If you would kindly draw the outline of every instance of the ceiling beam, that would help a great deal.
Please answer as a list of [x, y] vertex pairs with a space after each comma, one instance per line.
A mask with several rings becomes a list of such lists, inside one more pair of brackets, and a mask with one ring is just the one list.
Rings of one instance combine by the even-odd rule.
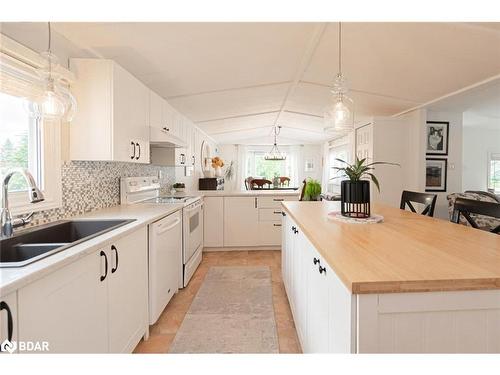
[[301, 80], [305, 72], [309, 66], [313, 56], [323, 36], [328, 23], [321, 23], [315, 27], [315, 28], [303, 54], [302, 58], [297, 68], [293, 79], [288, 88], [279, 110], [277, 114], [274, 122], [274, 126], [277, 126], [280, 118], [285, 109], [285, 107], [289, 99], [294, 92], [298, 84]]
[[218, 93], [242, 90], [257, 88], [261, 88], [265, 87], [282, 85], [291, 83], [288, 81], [281, 81], [279, 82], [274, 82], [252, 85], [244, 86], [227, 88], [210, 90], [198, 92], [183, 94], [171, 96], [168, 96], [164, 99], [171, 100], [195, 96], [200, 96], [202, 95]]
[[250, 117], [254, 116], [270, 114], [277, 113], [278, 111], [276, 110], [274, 111], [269, 111], [253, 113], [247, 114], [237, 115], [219, 118], [210, 119], [204, 120], [194, 121], [194, 123], [198, 124], [211, 122], [227, 120], [234, 119]]

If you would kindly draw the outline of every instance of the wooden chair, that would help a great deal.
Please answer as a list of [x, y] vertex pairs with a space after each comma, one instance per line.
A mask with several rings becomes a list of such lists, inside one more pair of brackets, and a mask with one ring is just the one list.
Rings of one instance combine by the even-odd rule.
[[459, 224], [460, 222], [460, 215], [462, 215], [473, 228], [485, 230], [493, 233], [500, 234], [500, 225], [493, 228], [486, 226], [482, 226], [479, 221], [470, 215], [479, 215], [493, 218], [500, 219], [500, 203], [480, 201], [462, 198], [458, 198], [455, 200], [452, 218], [452, 222]]
[[270, 186], [269, 187], [273, 184], [272, 183], [270, 180], [264, 179], [252, 179], [251, 184], [251, 189], [255, 189], [254, 186], [257, 186], [257, 189], [262, 189], [266, 184]]
[[437, 198], [437, 194], [432, 194], [416, 192], [408, 191], [403, 191], [400, 205], [400, 209], [405, 210], [407, 205], [412, 212], [417, 213], [415, 208], [412, 203], [412, 202], [426, 205], [420, 214], [433, 217]]
[[284, 186], [286, 183], [286, 186], [289, 186], [290, 182], [290, 178], [288, 177], [280, 177], [279, 176], [280, 186]]
[[252, 185], [253, 177], [247, 177], [244, 182], [245, 184], [246, 191], [247, 190], [252, 190]]
[[299, 201], [303, 201], [303, 198], [305, 193], [306, 183], [306, 179], [304, 179], [303, 182], [303, 184], [300, 196]]

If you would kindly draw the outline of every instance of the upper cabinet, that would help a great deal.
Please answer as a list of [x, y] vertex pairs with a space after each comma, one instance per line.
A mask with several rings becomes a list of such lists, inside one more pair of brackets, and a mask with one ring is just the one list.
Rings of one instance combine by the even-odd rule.
[[76, 74], [77, 78], [72, 88], [78, 102], [78, 109], [70, 129], [70, 154], [72, 160], [95, 160], [149, 163], [150, 159], [149, 142], [150, 90], [132, 75], [112, 60], [98, 59], [70, 59], [70, 68]]

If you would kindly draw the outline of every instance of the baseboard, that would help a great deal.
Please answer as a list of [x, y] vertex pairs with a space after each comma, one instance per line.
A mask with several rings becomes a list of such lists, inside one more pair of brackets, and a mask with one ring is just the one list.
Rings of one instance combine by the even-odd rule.
[[281, 246], [253, 246], [251, 247], [205, 247], [203, 248], [203, 252], [208, 252], [227, 251], [259, 251], [266, 250], [279, 251], [281, 250]]

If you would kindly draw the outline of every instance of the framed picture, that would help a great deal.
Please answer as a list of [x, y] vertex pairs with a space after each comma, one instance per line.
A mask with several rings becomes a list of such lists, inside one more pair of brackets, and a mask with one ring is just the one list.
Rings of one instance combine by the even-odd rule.
[[448, 155], [448, 149], [449, 127], [449, 122], [427, 121], [426, 126], [426, 155]]
[[314, 159], [306, 159], [305, 162], [305, 169], [304, 167], [305, 172], [313, 172], [315, 170], [314, 163]]
[[445, 192], [447, 189], [447, 159], [427, 158], [426, 161], [426, 181], [425, 192]]

